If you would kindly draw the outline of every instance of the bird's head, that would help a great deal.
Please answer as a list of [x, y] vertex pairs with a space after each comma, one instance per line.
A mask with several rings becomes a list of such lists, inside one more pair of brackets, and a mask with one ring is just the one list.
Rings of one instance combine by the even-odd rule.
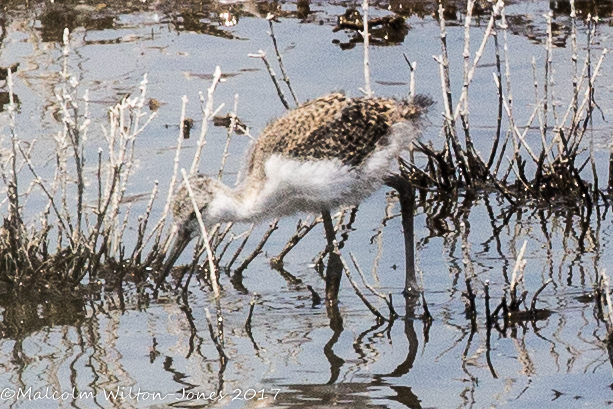
[[[168, 275], [170, 271], [184, 250], [194, 237], [199, 236], [201, 232], [194, 208], [193, 202], [186, 184], [183, 182], [174, 197], [173, 211], [174, 221], [178, 226], [178, 230], [177, 235], [172, 246], [169, 250], [167, 257], [156, 285], [156, 290]], [[206, 229], [209, 230], [217, 221], [210, 215], [210, 204], [225, 187], [222, 183], [215, 179], [202, 175], [195, 175], [188, 179], [193, 194], [193, 198], [201, 214]]]
[[[214, 217], [210, 213], [210, 203], [217, 197], [219, 192], [225, 190], [226, 186], [219, 181], [208, 176], [198, 174], [189, 178], [189, 184], [193, 193], [193, 197], [201, 214], [202, 218], [207, 229], [211, 227], [217, 222]], [[198, 234], [200, 230], [194, 210], [194, 206], [185, 182], [183, 182], [175, 195], [173, 209], [174, 220], [183, 228], [186, 228]]]

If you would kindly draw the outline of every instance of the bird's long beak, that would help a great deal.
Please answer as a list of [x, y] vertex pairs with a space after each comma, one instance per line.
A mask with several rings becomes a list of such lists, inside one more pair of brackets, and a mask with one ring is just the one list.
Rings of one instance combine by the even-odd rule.
[[167, 259], [163, 266], [161, 275], [158, 278], [155, 289], [156, 293], [160, 287], [170, 273], [174, 265], [191, 240], [192, 238], [192, 234], [191, 230], [183, 227], [179, 231], [173, 243]]

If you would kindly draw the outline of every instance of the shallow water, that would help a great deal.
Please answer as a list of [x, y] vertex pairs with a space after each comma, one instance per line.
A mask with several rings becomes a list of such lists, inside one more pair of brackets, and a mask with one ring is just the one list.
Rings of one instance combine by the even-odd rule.
[[[223, 314], [227, 364], [223, 366], [208, 331], [205, 308], [215, 316], [216, 304], [207, 286], [194, 276], [186, 300], [169, 292], [155, 301], [128, 282], [121, 291], [101, 285], [99, 295], [73, 299], [2, 300], [0, 332], [0, 398], [14, 407], [229, 407], [380, 408], [525, 407], [605, 407], [613, 402], [610, 358], [607, 351], [607, 329], [590, 297], [597, 273], [610, 265], [611, 215], [603, 209], [586, 221], [570, 210], [527, 209], [509, 214], [505, 202], [493, 195], [462, 199], [449, 210], [439, 209], [437, 202], [420, 202], [415, 219], [416, 260], [432, 320], [431, 326], [420, 319], [424, 306], [406, 307], [401, 292], [404, 286], [404, 247], [399, 216], [382, 225], [388, 202], [399, 213], [394, 200], [384, 188], [360, 206], [342, 252], [347, 262], [353, 253], [369, 279], [382, 293], [391, 293], [401, 319], [379, 325], [343, 277], [338, 312], [313, 305], [308, 285], [323, 296], [324, 283], [311, 262], [325, 246], [322, 229], [316, 226], [285, 259], [286, 276], [270, 268], [269, 259], [278, 254], [295, 230], [297, 218], [285, 219], [244, 275], [245, 294], [223, 277], [220, 310]], [[137, 168], [129, 188], [130, 195], [149, 193], [155, 180], [167, 187], [176, 143], [182, 95], [189, 97], [187, 116], [195, 120], [194, 136], [200, 132], [199, 90], [205, 92], [217, 64], [227, 76], [215, 94], [215, 104], [226, 103], [221, 113], [231, 112], [235, 94], [239, 94], [238, 115], [254, 135], [284, 110], [262, 62], [247, 55], [264, 49], [273, 64], [275, 60], [265, 15], [274, 4], [244, 3], [235, 26], [220, 26], [215, 16], [232, 9], [230, 4], [212, 5], [213, 17], [188, 19], [186, 10], [202, 11], [195, 6], [169, 8], [174, 14], [164, 14], [166, 3], [127, 7], [117, 14], [104, 7], [81, 7], [73, 22], [69, 66], [82, 91], [89, 88], [93, 124], [88, 137], [88, 172], [94, 181], [96, 151], [106, 145], [102, 131], [107, 108], [127, 93], [136, 94], [143, 75], [148, 74], [148, 96], [162, 102], [157, 117], [137, 142]], [[61, 30], [44, 24], [50, 6], [16, 6], [5, 16], [7, 34], [1, 46], [0, 67], [20, 62], [14, 87], [20, 102], [16, 131], [22, 140], [37, 140], [33, 154], [43, 172], [54, 167], [52, 136], [61, 128], [55, 117], [54, 89], [62, 65]], [[354, 33], [331, 30], [349, 5], [342, 3], [310, 3], [310, 14], [297, 18], [305, 4], [286, 3], [276, 5], [286, 14], [274, 28], [293, 87], [301, 102], [338, 89], [357, 97], [363, 84], [361, 43], [346, 46]], [[431, 57], [440, 53], [439, 27], [428, 2], [383, 2], [370, 13], [375, 17], [389, 15], [389, 9], [404, 13], [411, 28], [402, 42], [370, 47], [373, 88], [378, 96], [406, 96], [409, 74], [402, 52], [417, 63], [417, 90], [436, 99], [423, 139], [439, 145], [442, 105], [438, 65]], [[515, 113], [524, 125], [534, 101], [531, 58], [536, 58], [539, 82], [543, 79], [545, 20], [550, 1], [518, 1], [508, 4], [510, 60]], [[528, 306], [535, 291], [549, 279], [553, 280], [538, 297], [538, 307], [551, 310], [553, 315], [534, 323], [528, 321], [503, 330], [486, 330], [484, 284], [489, 279], [492, 310], [508, 288], [515, 260], [524, 240], [528, 240], [523, 288], [528, 291]], [[492, 78], [494, 51], [489, 42], [471, 88], [471, 125], [477, 148], [489, 153], [497, 112], [497, 97]], [[613, 91], [609, 61], [598, 79], [597, 97], [605, 119], [595, 118], [592, 131], [598, 163], [605, 173], [611, 127]], [[462, 84], [463, 16], [457, 11], [457, 21], [447, 19], [453, 88], [457, 100]], [[556, 97], [564, 109], [570, 97], [570, 49], [559, 47], [554, 50]], [[216, 174], [226, 139], [225, 128], [211, 127], [200, 171]], [[242, 135], [233, 137], [224, 181], [233, 183], [250, 140]], [[472, 276], [477, 305], [476, 329], [465, 313], [464, 278]], [[610, 19], [598, 26], [594, 56], [612, 45]], [[478, 48], [488, 17], [476, 18], [471, 30], [473, 54]], [[189, 168], [197, 137], [185, 140], [181, 166]], [[258, 226], [239, 261], [252, 251], [267, 226]], [[552, 2], [556, 22], [568, 28], [562, 2]], [[254, 293], [258, 294], [249, 336], [245, 324]], [[585, 26], [579, 22], [580, 62], [584, 58]], [[8, 114], [0, 111], [0, 133], [8, 135]], [[134, 201], [131, 214], [137, 215], [146, 205], [146, 198]], [[192, 332], [185, 309], [190, 308], [197, 331]], [[387, 311], [384, 302], [368, 295], [378, 309]], [[539, 132], [532, 132], [527, 139], [537, 145]], [[607, 13], [609, 2], [600, 2], [600, 13]], [[189, 393], [201, 393], [190, 401], [184, 400]]]

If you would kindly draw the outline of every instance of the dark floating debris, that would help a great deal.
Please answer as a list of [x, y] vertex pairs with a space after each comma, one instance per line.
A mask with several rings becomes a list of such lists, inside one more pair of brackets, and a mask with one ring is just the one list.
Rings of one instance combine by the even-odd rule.
[[191, 130], [194, 126], [194, 120], [190, 118], [186, 118], [183, 122], [183, 138], [185, 139], [189, 139], [190, 137]]
[[18, 70], [19, 64], [18, 62], [7, 68], [1, 67], [0, 68], [0, 81], [5, 81], [7, 78], [9, 69], [13, 74]]
[[[229, 129], [232, 125], [232, 115], [228, 114], [225, 116], [215, 116], [213, 119], [213, 125], [215, 126], [228, 128]], [[234, 133], [241, 135], [245, 134], [247, 127], [244, 122], [241, 121], [238, 117], [234, 117]]]
[[158, 110], [162, 104], [159, 100], [152, 98], [148, 101], [148, 106], [150, 110], [154, 112]]
[[[0, 113], [4, 111], [6, 106], [10, 104], [10, 96], [9, 92], [0, 92]], [[13, 100], [15, 104], [16, 104], [18, 108], [20, 105], [20, 101], [17, 94], [13, 94]]]
[[[398, 44], [403, 42], [410, 28], [403, 17], [399, 15], [391, 15], [368, 20], [368, 25], [370, 36], [370, 44], [384, 46]], [[357, 44], [363, 42], [361, 31], [364, 29], [363, 17], [355, 8], [348, 8], [344, 14], [338, 17], [336, 25], [333, 29], [333, 33], [343, 30], [351, 30], [356, 32], [348, 42], [341, 42], [339, 39], [332, 42], [340, 45], [341, 49], [351, 49]]]

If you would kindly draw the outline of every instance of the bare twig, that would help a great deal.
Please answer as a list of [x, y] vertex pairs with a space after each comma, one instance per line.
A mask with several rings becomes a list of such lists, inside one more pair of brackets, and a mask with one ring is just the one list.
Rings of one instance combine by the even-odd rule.
[[391, 293], [389, 299], [386, 295], [379, 292], [367, 282], [365, 276], [360, 267], [354, 255], [350, 252], [350, 257], [352, 261], [354, 266], [358, 272], [361, 278], [363, 283], [368, 289], [372, 294], [377, 296], [385, 301], [390, 311], [390, 316], [394, 317], [398, 316], [391, 302]]
[[265, 233], [261, 240], [258, 244], [254, 250], [233, 273], [233, 278], [241, 277], [243, 272], [254, 259], [261, 253], [264, 246], [273, 232], [278, 228], [278, 219], [275, 219], [270, 225], [269, 229]]
[[275, 73], [267, 60], [265, 52], [260, 49], [257, 54], [248, 54], [249, 57], [254, 58], [260, 58], [264, 63], [275, 86], [278, 95], [281, 101], [285, 108], [289, 110], [290, 108], [288, 103], [283, 92], [280, 87], [276, 77]]
[[415, 62], [411, 63], [405, 53], [403, 53], [404, 58], [407, 63], [409, 67], [410, 74], [409, 75], [409, 99], [412, 99], [415, 95], [415, 73], [417, 65], [417, 62]]
[[[206, 142], [206, 138], [209, 123], [213, 118], [222, 108], [223, 104], [213, 112], [213, 98], [215, 90], [221, 77], [221, 70], [219, 66], [216, 66], [213, 76], [212, 84], [208, 89], [205, 107], [203, 113], [201, 131], [192, 163], [190, 169], [189, 176], [193, 176], [197, 171], [202, 150]], [[184, 128], [184, 116], [181, 119], [181, 128]], [[201, 101], [204, 97], [201, 94]], [[183, 135], [182, 131], [181, 135]]]
[[222, 159], [220, 167], [217, 178], [221, 180], [226, 162], [226, 161], [229, 156], [228, 152], [230, 143], [234, 132], [236, 127], [237, 112], [239, 95], [235, 94], [233, 111], [230, 115], [231, 120], [230, 121], [230, 126], [228, 127], [226, 143], [224, 147], [224, 151], [222, 155]]
[[[511, 291], [515, 291], [515, 287], [518, 282], [521, 281], [521, 273], [524, 268], [526, 263], [523, 258], [526, 250], [527, 244], [527, 240], [525, 240], [516, 259], [515, 265], [512, 273], [512, 277], [511, 281], [510, 286]], [[518, 276], [519, 273], [519, 278]]]
[[[155, 240], [154, 247], [158, 247], [160, 242], [173, 199], [175, 191], [175, 187], [179, 166], [180, 156], [183, 138], [183, 130], [186, 110], [186, 106], [188, 101], [187, 96], [182, 96], [182, 103], [179, 126], [179, 130], [174, 160], [173, 171], [169, 185], [167, 196], [162, 215], [158, 222], [148, 237], [145, 241], [145, 246], [157, 230], [157, 235]], [[172, 234], [169, 234], [167, 238], [166, 243], [169, 247]], [[174, 229], [176, 235], [176, 226]]]
[[362, 4], [363, 14], [363, 30], [359, 33], [363, 36], [364, 50], [364, 77], [365, 87], [362, 91], [367, 96], [365, 97], [370, 98], [373, 94], [371, 87], [370, 78], [369, 47], [369, 41], [370, 39], [368, 19], [369, 4], [369, 0], [363, 0]]
[[269, 13], [267, 19], [269, 23], [270, 31], [270, 35], [272, 39], [277, 59], [284, 81], [287, 85], [296, 106], [300, 105], [299, 101], [291, 85], [290, 80], [285, 70], [281, 55], [278, 48], [276, 38], [274, 32], [273, 21], [275, 17], [273, 14]]
[[[228, 264], [227, 263], [226, 269], [230, 269], [233, 264], [239, 256], [242, 251], [252, 232], [255, 226], [253, 223], [248, 230], [244, 233], [245, 237]], [[238, 236], [234, 238], [236, 239], [240, 238]], [[239, 235], [242, 236], [243, 234]]]
[[181, 169], [181, 173], [183, 177], [183, 180], [188, 191], [201, 232], [202, 238], [206, 249], [209, 266], [209, 271], [214, 295], [217, 299], [219, 296], [219, 288], [217, 282], [217, 270], [215, 266], [214, 256], [210, 247], [208, 234], [205, 227], [200, 211], [193, 192], [185, 169]]
[[369, 310], [370, 312], [374, 314], [377, 319], [383, 321], [388, 321], [366, 298], [359, 288], [357, 284], [353, 279], [350, 271], [348, 266], [340, 254], [336, 241], [334, 241], [334, 247], [333, 252], [339, 257], [346, 275], [351, 284], [355, 291], [358, 296]]
[[322, 221], [321, 216], [311, 222], [310, 223], [308, 219], [304, 222], [301, 220], [298, 225], [294, 234], [288, 241], [280, 253], [276, 256], [271, 259], [271, 264], [275, 266], [282, 266], [284, 257], [309, 233], [312, 229]]
[[543, 290], [544, 290], [547, 285], [553, 281], [551, 278], [544, 283], [542, 285], [535, 293], [532, 299], [531, 303], [531, 307], [530, 309], [532, 313], [535, 313], [536, 309], [536, 304], [538, 297]]

